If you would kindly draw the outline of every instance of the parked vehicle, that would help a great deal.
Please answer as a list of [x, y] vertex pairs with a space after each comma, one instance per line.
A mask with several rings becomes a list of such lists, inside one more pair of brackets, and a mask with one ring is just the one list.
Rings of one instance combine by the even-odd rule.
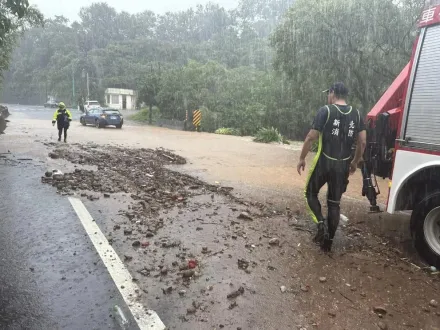
[[92, 109], [96, 109], [101, 107], [98, 101], [92, 101], [88, 100], [90, 101], [86, 101], [84, 105], [84, 110], [87, 111], [91, 110]]
[[45, 103], [44, 102], [44, 107], [47, 108], [57, 108], [58, 106], [58, 102], [55, 100], [51, 100], [49, 101]]
[[419, 21], [419, 33], [415, 41], [410, 61], [368, 114], [367, 119], [367, 143], [362, 170], [364, 185], [361, 193], [369, 199], [372, 211], [380, 211], [375, 198], [380, 192], [375, 181], [375, 176], [390, 178], [386, 211], [392, 214], [399, 211], [412, 211], [410, 225], [416, 248], [421, 256], [431, 265], [440, 267], [440, 119], [439, 98], [440, 54], [440, 5], [427, 7], [423, 12]]
[[102, 128], [108, 126], [114, 126], [119, 129], [122, 128], [123, 122], [123, 117], [121, 113], [116, 109], [102, 108], [96, 108], [85, 112], [84, 114], [80, 116], [80, 123], [84, 126], [89, 125], [93, 125], [98, 128]]
[[8, 110], [8, 107], [0, 105], [0, 134], [4, 134], [5, 128], [6, 130], [8, 120], [6, 119], [8, 118], [10, 114]]

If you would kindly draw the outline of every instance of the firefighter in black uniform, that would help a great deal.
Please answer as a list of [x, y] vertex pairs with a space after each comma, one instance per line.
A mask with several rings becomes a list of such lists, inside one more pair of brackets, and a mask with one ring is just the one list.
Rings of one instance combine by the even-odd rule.
[[63, 102], [59, 102], [58, 108], [54, 113], [52, 121], [53, 126], [56, 122], [57, 123], [58, 133], [58, 141], [61, 141], [61, 137], [64, 130], [64, 142], [67, 142], [67, 131], [70, 125], [70, 121], [72, 120], [72, 116], [69, 110], [68, 110]]
[[[314, 141], [318, 140], [318, 150], [310, 168], [305, 190], [307, 205], [313, 220], [317, 224], [318, 230], [314, 240], [325, 251], [330, 251], [340, 218], [340, 204], [341, 198], [348, 185], [348, 177], [355, 172], [366, 146], [366, 130], [364, 122], [358, 110], [347, 104], [345, 100], [348, 94], [348, 90], [343, 83], [336, 83], [326, 91], [328, 98], [328, 105], [320, 108], [313, 122], [312, 127], [305, 140], [297, 167], [298, 173], [305, 168], [305, 158]], [[318, 198], [318, 193], [325, 183], [327, 183], [327, 199], [328, 215], [325, 220], [321, 212], [321, 205]], [[352, 157], [352, 147], [356, 141], [356, 154]]]

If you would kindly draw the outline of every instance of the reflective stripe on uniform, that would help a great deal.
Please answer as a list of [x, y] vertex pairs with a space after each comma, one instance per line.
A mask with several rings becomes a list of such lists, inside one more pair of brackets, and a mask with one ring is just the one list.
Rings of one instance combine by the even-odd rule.
[[307, 209], [311, 216], [313, 221], [318, 224], [318, 219], [311, 209], [307, 199], [307, 188], [314, 171], [315, 171], [318, 161], [322, 151], [322, 134], [320, 133], [319, 135], [318, 150], [313, 160], [307, 177], [306, 184], [304, 192], [304, 197], [305, 195]]
[[322, 152], [325, 157], [331, 160], [340, 161], [345, 161], [350, 159], [351, 157], [352, 156], [343, 159], [339, 159], [333, 158], [329, 156], [323, 152]]
[[327, 123], [330, 117], [330, 109], [326, 104], [325, 108], [326, 107], [328, 111], [327, 119], [324, 125], [324, 128]]
[[352, 109], [353, 109], [351, 105], [350, 107], [350, 110], [347, 112], [346, 113], [340, 110], [340, 108], [335, 104], [333, 104], [341, 114], [347, 115], [351, 113]]

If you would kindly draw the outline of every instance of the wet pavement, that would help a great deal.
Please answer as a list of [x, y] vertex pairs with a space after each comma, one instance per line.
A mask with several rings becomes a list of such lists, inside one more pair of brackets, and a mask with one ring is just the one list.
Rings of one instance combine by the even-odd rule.
[[125, 329], [138, 329], [124, 302], [67, 199], [55, 193], [50, 187], [42, 186], [40, 182], [40, 174], [44, 167], [30, 163], [18, 164], [13, 160], [8, 161], [4, 158], [0, 158], [0, 302], [0, 329], [45, 329], [121, 329], [113, 309], [116, 304], [121, 307], [131, 324]]
[[[26, 118], [27, 119], [47, 120], [47, 121], [51, 122], [54, 113], [56, 109], [54, 108], [45, 108], [42, 106], [15, 105], [14, 105], [7, 105], [10, 110], [10, 112], [14, 114], [13, 118], [22, 119]], [[72, 109], [68, 108], [72, 114], [73, 120], [79, 120], [81, 112], [76, 109]]]

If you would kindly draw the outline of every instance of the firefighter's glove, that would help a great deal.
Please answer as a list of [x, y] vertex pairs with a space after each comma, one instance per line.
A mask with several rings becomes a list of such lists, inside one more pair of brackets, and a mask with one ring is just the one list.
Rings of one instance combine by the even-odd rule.
[[56, 122], [57, 121], [52, 121], [52, 125], [54, 126]]

